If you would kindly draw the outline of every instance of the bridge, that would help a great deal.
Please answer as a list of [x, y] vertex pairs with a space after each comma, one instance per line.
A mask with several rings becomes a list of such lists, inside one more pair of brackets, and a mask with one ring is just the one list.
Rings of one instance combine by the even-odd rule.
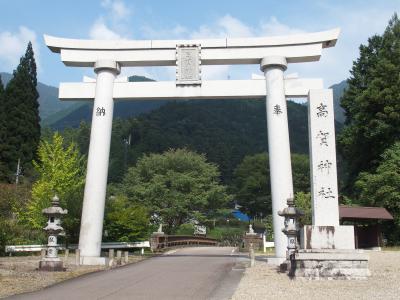
[[194, 246], [218, 246], [218, 240], [211, 238], [203, 236], [179, 235], [158, 235], [156, 234], [151, 237], [150, 246], [153, 252], [162, 251], [165, 249], [177, 247]]

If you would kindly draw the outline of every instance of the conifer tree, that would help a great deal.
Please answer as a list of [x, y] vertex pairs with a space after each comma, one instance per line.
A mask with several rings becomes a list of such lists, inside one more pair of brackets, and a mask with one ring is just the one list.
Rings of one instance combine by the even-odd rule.
[[6, 172], [6, 167], [1, 156], [3, 152], [2, 150], [5, 144], [5, 131], [6, 133], [5, 125], [6, 117], [4, 111], [5, 100], [4, 93], [4, 88], [1, 77], [0, 75], [0, 180], [4, 179], [3, 173], [4, 175]]
[[342, 153], [349, 164], [350, 178], [353, 183], [359, 173], [363, 171], [374, 171], [380, 161], [380, 157], [384, 151], [400, 139], [400, 20], [395, 13], [382, 36], [376, 35], [368, 39], [368, 45], [360, 45], [360, 56], [354, 63], [351, 72], [351, 76], [348, 80], [349, 86], [340, 102], [346, 113], [346, 124], [339, 138]]
[[25, 55], [21, 57], [20, 62], [5, 90], [4, 94], [3, 109], [5, 124], [5, 134], [3, 148], [0, 155], [2, 162], [5, 166], [5, 172], [2, 177], [12, 181], [18, 160], [21, 159], [22, 168], [26, 169], [31, 167], [31, 162], [35, 157], [40, 138], [40, 127], [39, 106], [38, 101], [39, 95], [36, 88], [37, 84], [36, 67], [32, 45], [29, 41]]

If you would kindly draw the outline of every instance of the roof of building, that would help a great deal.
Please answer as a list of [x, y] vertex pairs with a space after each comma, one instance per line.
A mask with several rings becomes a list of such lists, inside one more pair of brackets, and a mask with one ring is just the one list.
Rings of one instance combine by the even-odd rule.
[[380, 207], [358, 207], [342, 206], [342, 204], [339, 208], [339, 217], [342, 219], [376, 219], [389, 220], [393, 220], [393, 216], [384, 208]]

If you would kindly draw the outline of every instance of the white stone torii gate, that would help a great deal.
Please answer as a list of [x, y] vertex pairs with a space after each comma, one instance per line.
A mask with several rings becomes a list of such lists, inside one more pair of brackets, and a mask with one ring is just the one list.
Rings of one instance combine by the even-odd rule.
[[[280, 259], [286, 256], [287, 239], [281, 231], [283, 227], [283, 219], [276, 213], [286, 206], [286, 199], [293, 196], [292, 175], [286, 101], [287, 97], [309, 97], [310, 164], [312, 175], [313, 226], [309, 227], [304, 235], [306, 247], [353, 248], [341, 240], [354, 238], [350, 226], [339, 226], [333, 108], [331, 90], [323, 90], [322, 79], [284, 79], [284, 73], [288, 63], [294, 63], [318, 61], [322, 53], [321, 49], [334, 46], [339, 34], [339, 28], [329, 31], [288, 36], [231, 39], [181, 40], [120, 40], [116, 41], [67, 39], [48, 36], [44, 36], [46, 44], [53, 52], [61, 54], [61, 59], [66, 66], [81, 67], [93, 67], [98, 79], [94, 82], [72, 83], [60, 83], [59, 98], [63, 100], [94, 99], [94, 103], [87, 171], [82, 214], [79, 246], [82, 264], [104, 264], [104, 259], [100, 255], [113, 113], [114, 99], [122, 100], [171, 99], [217, 99], [266, 98], [267, 122], [268, 130], [275, 254]], [[201, 81], [201, 65], [225, 65], [229, 64], [258, 64], [265, 75], [265, 80], [227, 80]], [[116, 79], [121, 67], [132, 67], [135, 66], [177, 66], [177, 82], [122, 82]], [[327, 236], [317, 236], [322, 227], [328, 227]]]

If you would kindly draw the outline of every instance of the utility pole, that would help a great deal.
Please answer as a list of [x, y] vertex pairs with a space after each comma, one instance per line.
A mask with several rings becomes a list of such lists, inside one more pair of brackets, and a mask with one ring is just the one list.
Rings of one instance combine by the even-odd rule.
[[19, 177], [22, 176], [23, 176], [22, 173], [22, 169], [20, 165], [20, 157], [18, 160], [16, 174], [15, 172], [16, 180], [15, 182], [16, 186], [17, 186], [19, 182]]

